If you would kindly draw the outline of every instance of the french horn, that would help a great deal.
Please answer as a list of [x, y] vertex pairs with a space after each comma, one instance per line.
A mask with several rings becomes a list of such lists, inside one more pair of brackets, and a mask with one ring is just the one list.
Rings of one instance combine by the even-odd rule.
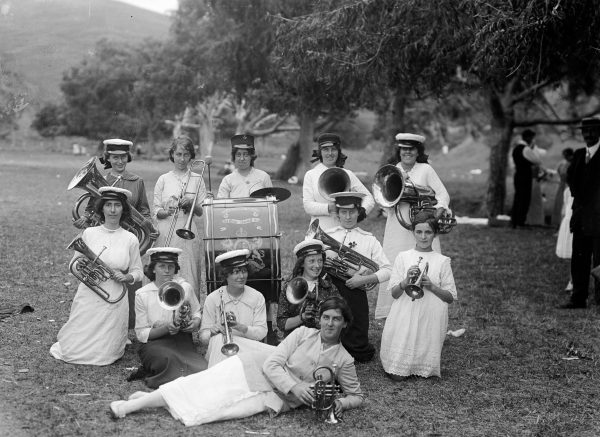
[[[70, 182], [67, 188], [68, 191], [77, 188], [87, 191], [76, 200], [72, 210], [73, 220], [78, 220], [81, 216], [79, 210], [83, 204], [87, 205], [90, 199], [96, 199], [100, 197], [99, 188], [109, 185], [105, 178], [101, 175], [96, 166], [96, 157], [91, 157], [76, 174]], [[131, 216], [122, 223], [123, 228], [133, 233], [138, 238], [140, 249], [140, 254], [143, 255], [153, 244], [159, 234], [153, 223], [131, 205]], [[94, 217], [90, 217], [90, 226], [96, 226], [101, 223]]]
[[[375, 202], [382, 207], [387, 208], [394, 208], [396, 217], [400, 224], [407, 230], [411, 230], [411, 224], [418, 213], [423, 210], [428, 210], [435, 214], [437, 210], [436, 205], [435, 191], [429, 187], [414, 184], [409, 178], [405, 178], [399, 168], [390, 164], [382, 167], [375, 173], [372, 188]], [[456, 220], [453, 213], [449, 213], [445, 211], [437, 219], [438, 233], [442, 234], [450, 232], [456, 224]], [[401, 202], [409, 203], [409, 217], [403, 217], [400, 207]]]
[[[350, 248], [342, 244], [326, 233], [319, 227], [319, 220], [315, 219], [311, 224], [306, 234], [307, 238], [320, 240], [330, 248], [326, 250], [326, 257], [324, 265], [324, 270], [330, 275], [344, 281], [348, 280], [356, 274], [367, 275], [375, 272], [379, 270], [378, 264]], [[360, 288], [367, 291], [372, 289], [378, 284], [375, 282], [361, 286]]]
[[79, 281], [83, 283], [105, 301], [110, 304], [118, 303], [124, 297], [127, 292], [127, 287], [123, 282], [121, 294], [115, 299], [111, 299], [110, 294], [101, 284], [115, 277], [115, 271], [111, 268], [99, 258], [102, 253], [106, 248], [105, 246], [99, 254], [95, 254], [83, 240], [79, 234], [66, 248], [71, 249], [83, 254], [76, 257], [70, 262], [69, 267], [70, 271]]

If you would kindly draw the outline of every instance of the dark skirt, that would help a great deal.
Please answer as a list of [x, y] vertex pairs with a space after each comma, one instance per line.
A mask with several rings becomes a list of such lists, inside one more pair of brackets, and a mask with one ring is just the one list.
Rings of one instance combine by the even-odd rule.
[[142, 365], [146, 373], [145, 382], [149, 388], [157, 388], [161, 385], [176, 379], [181, 376], [185, 376], [205, 370], [207, 367], [207, 362], [201, 354], [197, 353], [190, 333], [179, 332], [175, 335], [162, 337], [141, 345], [138, 352]]
[[367, 362], [371, 360], [375, 353], [375, 347], [368, 342], [369, 319], [369, 305], [367, 295], [365, 291], [361, 289], [349, 289], [342, 280], [336, 278], [332, 278], [333, 283], [349, 305], [352, 312], [354, 321], [344, 332], [342, 336], [342, 344], [346, 350], [350, 353], [357, 362]]

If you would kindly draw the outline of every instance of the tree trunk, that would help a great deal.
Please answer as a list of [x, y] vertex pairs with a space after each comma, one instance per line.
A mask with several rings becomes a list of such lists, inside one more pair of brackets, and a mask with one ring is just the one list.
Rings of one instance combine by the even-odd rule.
[[394, 139], [394, 135], [398, 132], [404, 131], [405, 127], [405, 110], [407, 102], [407, 92], [402, 86], [394, 91], [394, 95], [392, 101], [391, 119], [387, 129], [386, 128], [387, 133], [384, 144], [380, 161], [380, 165], [396, 163], [396, 147]]
[[490, 226], [497, 225], [496, 216], [504, 213], [505, 209], [506, 191], [506, 181], [508, 161], [508, 154], [510, 147], [514, 125], [514, 108], [511, 102], [512, 94], [512, 86], [508, 85], [502, 95], [492, 91], [488, 94], [492, 117], [490, 141], [492, 145], [489, 158], [490, 168], [486, 201], [487, 214]]
[[302, 184], [304, 175], [311, 167], [312, 151], [314, 147], [314, 131], [316, 118], [312, 113], [305, 111], [299, 115], [299, 127], [300, 125], [298, 144], [299, 142], [299, 156], [298, 163], [295, 174], [298, 179], [298, 183]]
[[300, 150], [298, 142], [293, 142], [295, 143], [291, 144], [287, 151], [285, 159], [278, 169], [274, 175], [273, 180], [284, 180], [286, 181], [295, 174], [298, 164], [300, 160]]

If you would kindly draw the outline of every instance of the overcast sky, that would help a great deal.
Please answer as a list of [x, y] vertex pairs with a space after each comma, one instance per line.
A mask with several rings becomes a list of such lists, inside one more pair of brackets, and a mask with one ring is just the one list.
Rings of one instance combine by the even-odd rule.
[[146, 9], [161, 13], [167, 13], [177, 9], [178, 0], [116, 0], [122, 2], [127, 3]]

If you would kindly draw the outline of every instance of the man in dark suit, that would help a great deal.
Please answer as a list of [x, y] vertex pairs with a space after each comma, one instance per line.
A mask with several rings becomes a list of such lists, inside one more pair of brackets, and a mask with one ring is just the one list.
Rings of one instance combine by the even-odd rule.
[[[586, 308], [591, 264], [595, 267], [600, 264], [600, 154], [598, 150], [600, 146], [600, 118], [591, 117], [583, 119], [580, 126], [586, 146], [575, 151], [572, 163], [567, 172], [567, 181], [573, 196], [573, 210], [570, 224], [573, 235], [573, 240], [571, 264], [571, 272], [573, 283], [573, 291], [570, 301], [559, 308]], [[600, 304], [600, 282], [594, 280], [596, 304]]]
[[513, 228], [525, 226], [525, 224], [531, 200], [532, 184], [532, 162], [528, 158], [527, 152], [529, 152], [532, 146], [533, 140], [536, 135], [532, 130], [527, 129], [520, 134], [522, 138], [513, 149], [512, 156], [515, 165], [514, 182], [514, 197], [511, 215], [511, 224]]

